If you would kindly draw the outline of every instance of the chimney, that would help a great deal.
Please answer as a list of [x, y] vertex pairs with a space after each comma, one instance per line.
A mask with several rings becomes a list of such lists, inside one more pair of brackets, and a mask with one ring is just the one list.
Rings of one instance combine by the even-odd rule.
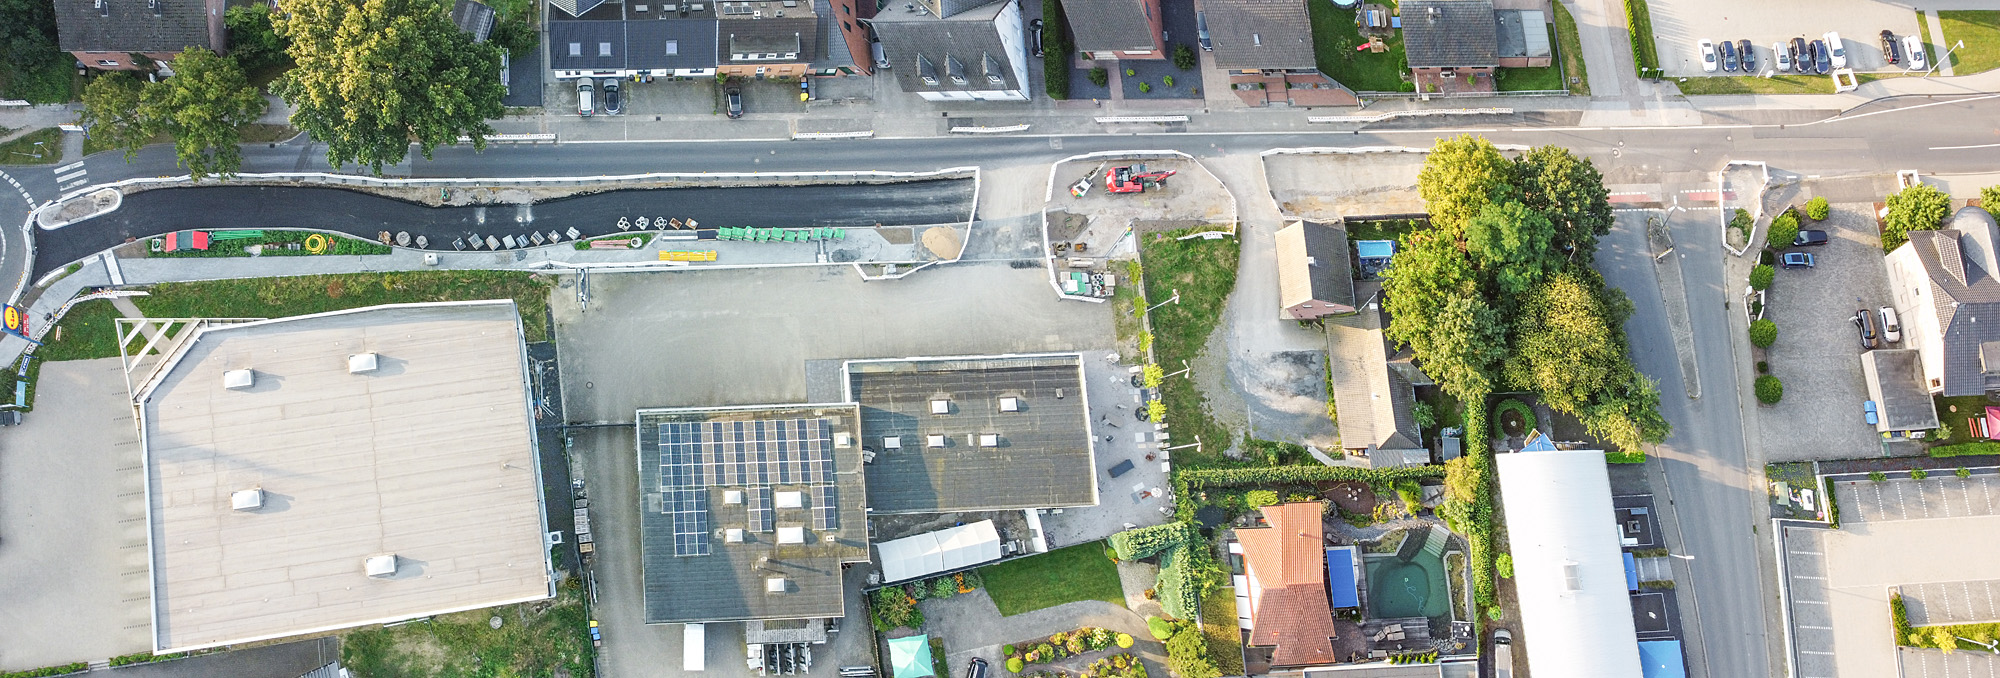
[[1427, 20], [1430, 22], [1435, 23], [1441, 15], [1441, 10], [1436, 7], [1429, 7], [1427, 10]]

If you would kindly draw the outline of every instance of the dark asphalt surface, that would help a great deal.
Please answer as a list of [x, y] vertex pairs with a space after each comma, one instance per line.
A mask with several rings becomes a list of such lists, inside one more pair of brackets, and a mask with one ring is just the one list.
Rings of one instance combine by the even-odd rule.
[[430, 249], [452, 251], [455, 238], [498, 237], [576, 230], [586, 237], [617, 233], [619, 218], [694, 218], [704, 229], [720, 227], [861, 227], [879, 225], [920, 225], [963, 222], [971, 217], [974, 182], [967, 178], [875, 185], [820, 185], [718, 188], [631, 189], [576, 196], [534, 204], [530, 210], [513, 205], [438, 208], [337, 188], [222, 186], [161, 189], [131, 194], [116, 212], [53, 231], [37, 231], [36, 277], [133, 238], [145, 238], [183, 229], [309, 228], [343, 232], [372, 241], [382, 230], [426, 236]]
[[92, 676], [106, 673], [121, 678], [207, 678], [216, 677], [243, 678], [295, 678], [336, 660], [341, 649], [338, 638], [328, 637], [281, 644], [263, 646], [159, 663], [122, 667], [87, 674]]

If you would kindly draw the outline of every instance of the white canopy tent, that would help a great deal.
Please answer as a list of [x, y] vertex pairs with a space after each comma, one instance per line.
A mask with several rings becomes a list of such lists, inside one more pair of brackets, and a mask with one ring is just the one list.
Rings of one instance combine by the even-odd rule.
[[885, 583], [920, 577], [934, 573], [954, 570], [1001, 558], [1000, 540], [992, 520], [984, 520], [969, 524], [877, 544]]
[[1549, 450], [1495, 454], [1504, 510], [1510, 528], [1509, 533], [1529, 665], [1537, 675], [1607, 678], [1641, 678], [1642, 671], [1604, 453], [1599, 450]]

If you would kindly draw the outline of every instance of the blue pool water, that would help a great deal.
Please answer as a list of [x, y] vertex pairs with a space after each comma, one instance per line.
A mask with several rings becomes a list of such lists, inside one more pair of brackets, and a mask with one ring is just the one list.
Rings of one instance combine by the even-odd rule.
[[1358, 256], [1364, 259], [1371, 259], [1375, 258], [1384, 259], [1392, 258], [1395, 248], [1395, 241], [1385, 240], [1368, 240], [1356, 242]]

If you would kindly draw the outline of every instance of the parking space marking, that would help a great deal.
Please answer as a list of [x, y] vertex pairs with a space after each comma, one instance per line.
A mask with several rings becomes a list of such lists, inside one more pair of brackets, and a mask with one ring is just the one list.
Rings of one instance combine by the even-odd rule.
[[1820, 580], [1825, 580], [1828, 578], [1820, 576], [1800, 575], [1790, 575], [1795, 579]]
[[1822, 554], [1818, 552], [1805, 552], [1792, 550], [1788, 550], [1788, 553], [1795, 556], [1805, 556], [1820, 557]]
[[1826, 601], [1817, 601], [1794, 598], [1793, 602], [1797, 603], [1809, 604], [1826, 605], [1830, 604]]

